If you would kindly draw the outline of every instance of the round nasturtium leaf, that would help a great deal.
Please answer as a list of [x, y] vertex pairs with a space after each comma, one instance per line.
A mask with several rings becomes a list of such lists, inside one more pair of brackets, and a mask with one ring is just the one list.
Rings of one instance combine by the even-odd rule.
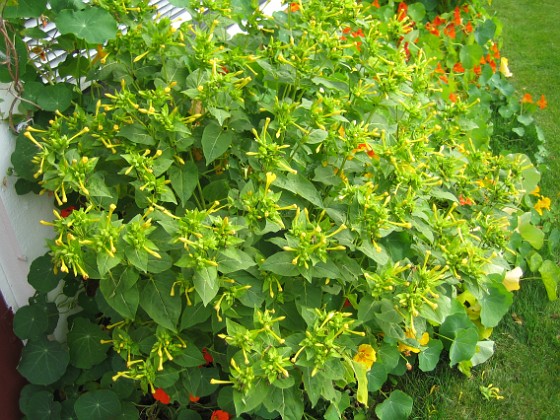
[[48, 385], [53, 383], [62, 377], [65, 372], [69, 362], [69, 354], [67, 348], [62, 344], [56, 341], [50, 341], [45, 338], [35, 340], [29, 340], [28, 344], [24, 347], [18, 370], [31, 384]]
[[77, 37], [84, 40], [89, 43], [96, 44], [102, 44], [109, 39], [114, 39], [118, 30], [116, 21], [110, 13], [102, 9], [94, 7], [79, 11], [67, 10], [62, 10], [55, 19], [55, 23], [59, 31], [63, 34], [73, 34]]
[[408, 418], [412, 412], [413, 400], [409, 395], [399, 390], [394, 390], [385, 401], [375, 407], [375, 414], [382, 420], [399, 420]]
[[59, 419], [61, 414], [62, 408], [60, 402], [54, 401], [52, 392], [42, 390], [30, 396], [27, 412], [23, 413], [30, 419], [43, 419], [47, 420], [52, 419]]
[[15, 335], [23, 340], [28, 339], [34, 339], [46, 334], [48, 329], [49, 324], [48, 319], [42, 306], [38, 305], [23, 306], [18, 310], [14, 316], [13, 327]]
[[51, 257], [48, 255], [44, 255], [35, 259], [31, 264], [28, 276], [28, 282], [33, 288], [39, 292], [46, 293], [54, 289], [58, 284], [60, 280], [64, 277], [64, 273], [55, 274], [53, 270], [53, 265]]
[[84, 394], [77, 399], [74, 405], [75, 412], [78, 420], [105, 420], [108, 418], [113, 418], [120, 415], [122, 410], [120, 400], [115, 392], [108, 390], [95, 390]]
[[89, 369], [95, 365], [103, 361], [106, 357], [108, 346], [101, 343], [101, 340], [108, 338], [100, 329], [99, 326], [83, 318], [77, 318], [74, 322], [72, 328], [68, 334], [68, 342], [70, 357], [70, 363], [75, 366], [82, 369]]

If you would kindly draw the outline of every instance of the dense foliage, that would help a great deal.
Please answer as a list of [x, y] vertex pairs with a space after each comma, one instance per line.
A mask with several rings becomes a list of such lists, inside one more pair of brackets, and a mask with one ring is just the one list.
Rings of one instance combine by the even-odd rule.
[[[535, 127], [531, 114], [542, 104], [520, 100], [507, 80], [508, 70], [495, 39], [496, 26], [476, 1], [441, 11], [436, 1], [410, 3], [307, 0], [289, 3], [270, 16], [260, 11], [256, 1], [171, 1], [188, 9], [193, 20], [182, 24], [155, 16], [147, 1], [58, 1], [26, 7], [23, 2], [3, 9], [14, 33], [37, 40], [27, 59], [19, 37], [12, 46], [21, 52], [17, 82], [23, 99], [19, 111], [33, 113], [34, 122], [21, 133], [12, 160], [21, 192], [38, 189], [53, 195], [56, 206], [50, 252], [33, 263], [29, 279], [38, 294], [16, 314], [16, 334], [28, 340], [19, 369], [30, 382], [22, 394], [21, 409], [31, 419], [47, 413], [86, 419], [114, 416], [157, 418], [336, 418], [404, 418], [410, 413], [412, 398], [387, 386], [388, 379], [416, 368], [429, 372], [442, 360], [466, 373], [493, 355], [492, 330], [508, 310], [524, 270], [540, 272], [551, 298], [555, 298], [557, 265], [541, 256], [545, 235], [538, 226], [551, 201], [538, 192], [539, 175], [527, 155], [492, 152], [493, 118], [497, 113], [515, 122], [513, 129]], [[38, 27], [17, 26], [27, 16], [54, 22], [61, 35], [51, 39]], [[43, 51], [71, 51], [55, 70], [40, 65]], [[69, 316], [66, 343], [48, 339], [62, 314]]]

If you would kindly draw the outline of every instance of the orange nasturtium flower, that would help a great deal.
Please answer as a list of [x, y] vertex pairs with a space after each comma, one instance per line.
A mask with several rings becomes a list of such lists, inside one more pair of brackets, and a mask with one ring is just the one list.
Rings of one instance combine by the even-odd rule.
[[155, 390], [156, 391], [152, 394], [154, 398], [154, 399], [166, 405], [170, 403], [170, 396], [161, 388], [159, 388]]
[[291, 2], [289, 8], [290, 12], [296, 12], [300, 10], [300, 7], [298, 3], [296, 2]]
[[362, 364], [369, 370], [373, 364], [376, 360], [376, 352], [371, 345], [367, 344], [362, 344], [358, 347], [358, 351], [353, 359], [354, 361]]
[[465, 71], [464, 67], [463, 67], [462, 63], [458, 62], [453, 67], [453, 71], [457, 73], [464, 73]]
[[540, 109], [542, 109], [546, 108], [547, 104], [547, 101], [544, 95], [544, 93], [537, 102], [537, 106], [538, 105]]
[[533, 103], [533, 99], [531, 94], [529, 93], [525, 93], [521, 99], [521, 103]]
[[377, 8], [381, 8], [380, 7], [378, 0], [374, 0], [372, 3], [372, 7], [373, 6]]
[[197, 403], [200, 399], [201, 398], [192, 394], [189, 394], [189, 401], [195, 403]]
[[452, 23], [451, 23], [445, 27], [444, 30], [444, 34], [448, 36], [452, 39], [454, 39], [456, 38], [456, 34], [455, 25]]
[[537, 212], [538, 214], [542, 216], [543, 214], [543, 209], [548, 210], [550, 210], [551, 202], [550, 198], [543, 196], [541, 196], [537, 202], [536, 204], [535, 202], [534, 208]]
[[221, 410], [214, 410], [211, 415], [210, 420], [228, 420], [231, 418], [229, 413], [225, 411]]
[[402, 2], [400, 3], [399, 3], [397, 11], [397, 19], [400, 21], [404, 20], [408, 12], [408, 6], [406, 3]]

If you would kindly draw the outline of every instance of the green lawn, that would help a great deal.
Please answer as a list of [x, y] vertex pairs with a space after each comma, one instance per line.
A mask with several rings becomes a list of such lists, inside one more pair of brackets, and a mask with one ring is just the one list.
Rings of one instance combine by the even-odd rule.
[[[494, 332], [496, 352], [490, 361], [473, 369], [473, 376], [469, 378], [441, 363], [437, 371], [427, 374], [412, 371], [401, 387], [415, 399], [413, 419], [449, 419], [552, 420], [560, 418], [560, 301], [549, 302], [540, 281], [525, 280], [512, 308], [502, 324]], [[494, 0], [490, 9], [502, 21], [503, 55], [509, 59], [510, 69], [513, 73], [512, 81], [519, 92], [527, 92], [537, 97], [544, 93], [548, 102], [548, 108], [537, 113], [536, 118], [546, 137], [546, 147], [550, 155], [540, 169], [543, 174], [541, 185], [543, 194], [550, 196], [558, 207], [560, 199], [560, 67], [560, 0]], [[485, 399], [480, 388], [491, 385], [500, 389], [498, 393], [504, 399]]]

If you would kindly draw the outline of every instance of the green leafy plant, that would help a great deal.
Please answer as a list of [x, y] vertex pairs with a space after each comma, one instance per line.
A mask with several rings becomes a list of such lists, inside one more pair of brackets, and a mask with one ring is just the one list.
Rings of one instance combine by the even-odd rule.
[[[56, 207], [49, 253], [33, 263], [29, 281], [39, 292], [16, 315], [15, 332], [27, 342], [19, 369], [30, 382], [20, 397], [22, 410], [28, 417], [49, 412], [81, 418], [127, 417], [192, 418], [277, 418], [401, 418], [410, 415], [413, 401], [405, 393], [382, 388], [389, 379], [415, 367], [430, 372], [443, 358], [466, 373], [492, 355], [491, 331], [511, 306], [516, 282], [514, 267], [536, 258], [545, 234], [538, 226], [546, 205], [533, 203], [540, 176], [527, 157], [520, 154], [495, 155], [490, 149], [492, 104], [513, 92], [499, 90], [504, 78], [489, 61], [476, 71], [480, 59], [496, 49], [490, 22], [474, 4], [438, 17], [454, 24], [443, 39], [422, 21], [429, 18], [423, 3], [294, 1], [268, 17], [253, 3], [238, 1], [171, 2], [187, 8], [193, 20], [179, 25], [164, 18], [153, 19], [147, 1], [51, 2], [51, 9], [29, 10], [56, 24], [62, 37], [44, 40], [40, 48], [84, 50], [84, 54], [69, 55], [56, 71], [39, 67], [22, 78], [22, 111], [33, 112], [34, 124], [20, 134], [12, 160], [22, 192], [37, 189], [53, 195]], [[62, 313], [68, 317], [67, 343], [49, 339]], [[10, 9], [18, 37], [29, 33], [16, 18], [26, 17], [20, 5]], [[552, 262], [538, 266], [549, 289], [555, 289]], [[79, 85], [56, 82], [56, 74], [74, 76]], [[230, 35], [234, 23], [242, 32]]]

